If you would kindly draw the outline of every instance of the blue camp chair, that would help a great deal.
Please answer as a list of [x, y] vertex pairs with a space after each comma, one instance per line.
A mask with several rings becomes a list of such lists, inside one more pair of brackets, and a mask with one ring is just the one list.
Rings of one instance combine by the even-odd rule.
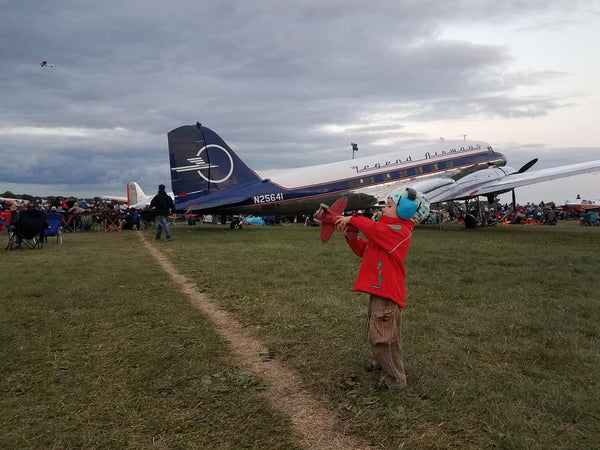
[[47, 228], [44, 230], [45, 242], [48, 243], [48, 237], [56, 237], [56, 243], [61, 244], [63, 243], [62, 232], [62, 213], [46, 213], [46, 220]]
[[44, 241], [44, 233], [46, 226], [46, 212], [35, 209], [26, 209], [19, 212], [18, 218], [11, 223], [11, 234], [6, 249], [20, 248], [24, 245], [30, 248], [42, 248]]
[[184, 214], [184, 217], [187, 217], [187, 224], [190, 226], [195, 226], [197, 222], [196, 215], [194, 214]]

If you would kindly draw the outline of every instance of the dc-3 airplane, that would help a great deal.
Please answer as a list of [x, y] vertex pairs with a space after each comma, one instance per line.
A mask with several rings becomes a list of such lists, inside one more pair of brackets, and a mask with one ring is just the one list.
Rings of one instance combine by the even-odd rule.
[[347, 210], [359, 210], [383, 204], [388, 193], [394, 188], [411, 187], [424, 193], [432, 203], [466, 200], [468, 214], [465, 223], [468, 228], [483, 225], [479, 196], [484, 196], [491, 204], [498, 194], [513, 191], [517, 187], [600, 170], [600, 160], [534, 171], [528, 171], [537, 161], [537, 157], [518, 170], [506, 165], [506, 157], [484, 142], [474, 141], [441, 141], [431, 145], [343, 161], [306, 167], [258, 173], [248, 167], [216, 132], [198, 123], [180, 127], [168, 132], [171, 179], [177, 209], [207, 214], [292, 215], [313, 214], [323, 202], [329, 205], [342, 196], [348, 197]]

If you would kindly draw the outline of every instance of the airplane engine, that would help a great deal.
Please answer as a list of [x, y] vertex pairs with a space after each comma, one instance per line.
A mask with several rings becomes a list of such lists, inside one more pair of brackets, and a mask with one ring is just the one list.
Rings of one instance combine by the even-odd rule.
[[[442, 197], [460, 199], [470, 198], [478, 195], [478, 187], [485, 183], [489, 182], [496, 179], [500, 179], [516, 172], [515, 169], [509, 166], [502, 167], [492, 167], [471, 173], [455, 181], [452, 185], [443, 187]], [[438, 190], [442, 192], [442, 189], [435, 189], [428, 193], [433, 202], [438, 201]], [[463, 195], [466, 191], [468, 195]]]
[[[483, 183], [487, 183], [494, 180], [503, 178], [518, 171], [508, 165], [503, 167], [492, 167], [472, 173], [458, 180], [453, 187], [457, 192], [464, 191], [470, 192], [469, 196], [465, 198], [467, 205], [467, 214], [465, 218], [465, 226], [468, 228], [476, 228], [488, 225], [484, 222], [482, 207], [477, 197], [483, 194], [478, 194], [478, 187]], [[495, 203], [499, 200], [495, 197], [502, 191], [485, 194], [489, 204]], [[474, 198], [476, 199], [476, 205], [470, 206], [468, 200]]]
[[465, 176], [456, 182], [456, 184], [462, 186], [470, 184], [474, 184], [475, 186], [482, 182], [502, 178], [508, 175], [515, 173], [516, 171], [515, 169], [509, 166], [505, 166], [503, 167], [493, 167], [475, 172]]

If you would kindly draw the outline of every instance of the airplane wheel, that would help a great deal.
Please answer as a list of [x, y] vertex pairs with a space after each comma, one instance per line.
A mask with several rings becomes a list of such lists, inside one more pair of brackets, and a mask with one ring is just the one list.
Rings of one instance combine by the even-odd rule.
[[478, 219], [474, 216], [470, 214], [466, 214], [464, 222], [466, 228], [470, 228], [473, 229], [477, 228], [481, 225]]
[[241, 222], [237, 220], [235, 220], [230, 224], [230, 228], [233, 229], [237, 230], [241, 230], [242, 228]]

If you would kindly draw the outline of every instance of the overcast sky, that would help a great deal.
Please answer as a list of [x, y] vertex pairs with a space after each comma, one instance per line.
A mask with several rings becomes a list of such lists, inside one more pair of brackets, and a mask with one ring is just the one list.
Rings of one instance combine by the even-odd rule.
[[[150, 194], [160, 182], [170, 185], [167, 134], [171, 129], [198, 121], [218, 132], [248, 165], [256, 170], [294, 167], [351, 158], [350, 142], [358, 143], [360, 156], [391, 150], [405, 144], [439, 137], [484, 140], [508, 157], [509, 164], [517, 168], [535, 156], [541, 158], [536, 169], [600, 158], [600, 7], [598, 1], [506, 0], [441, 1], [415, 0], [364, 1], [352, 0], [202, 0], [54, 1], [0, 0], [0, 153], [0, 191], [38, 195], [125, 195], [125, 183], [136, 180]], [[600, 197], [600, 172], [518, 189], [518, 202]], [[56, 67], [39, 67], [43, 59]]]

